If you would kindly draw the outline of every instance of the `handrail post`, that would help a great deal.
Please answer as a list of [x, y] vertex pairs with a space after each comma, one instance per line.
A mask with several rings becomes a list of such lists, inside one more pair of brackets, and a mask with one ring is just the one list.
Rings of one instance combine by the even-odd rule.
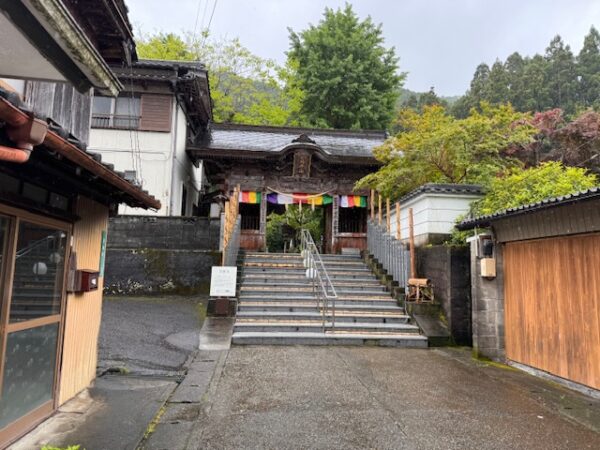
[[410, 256], [410, 274], [411, 278], [416, 278], [415, 256], [415, 252], [414, 229], [414, 225], [413, 208], [409, 208], [409, 234]]
[[396, 239], [401, 242], [401, 220], [400, 216], [401, 212], [400, 207], [400, 202], [396, 202], [395, 208], [396, 210]]
[[391, 233], [391, 225], [390, 206], [390, 200], [388, 197], [386, 200], [386, 223], [387, 233]]

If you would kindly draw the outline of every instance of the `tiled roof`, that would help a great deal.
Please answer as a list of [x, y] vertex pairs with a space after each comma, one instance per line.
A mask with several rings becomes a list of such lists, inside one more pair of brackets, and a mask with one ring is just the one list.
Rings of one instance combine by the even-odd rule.
[[488, 226], [491, 222], [520, 214], [530, 213], [539, 210], [578, 202], [590, 199], [600, 199], [600, 187], [596, 187], [590, 189], [562, 196], [545, 199], [541, 201], [504, 210], [492, 214], [464, 220], [456, 227], [461, 230], [465, 230], [477, 227], [483, 227]]
[[[80, 141], [54, 121], [52, 118], [42, 117], [36, 113], [36, 117], [48, 123], [48, 130], [54, 133], [66, 143], [72, 146], [83, 154], [94, 160], [101, 172], [103, 168], [119, 178], [121, 183], [126, 183], [131, 186], [133, 192], [138, 191], [134, 195], [123, 193], [124, 201], [132, 206], [153, 207], [160, 207], [160, 202], [154, 197], [134, 183], [125, 177], [125, 173], [114, 170], [114, 164], [102, 163], [102, 156], [98, 153], [88, 152], [86, 144]], [[0, 88], [0, 101], [5, 101], [22, 112], [29, 115], [33, 114], [30, 107], [24, 103], [16, 93]], [[120, 188], [106, 180], [104, 180], [116, 190]]]
[[293, 141], [304, 135], [312, 141], [302, 140], [302, 143], [319, 147], [326, 154], [334, 156], [349, 156], [373, 159], [373, 149], [383, 144], [387, 134], [382, 131], [364, 131], [330, 130], [284, 127], [276, 127], [241, 125], [225, 124], [212, 124], [210, 134], [198, 147], [203, 149], [218, 150], [235, 150], [255, 152], [267, 152], [276, 153], [295, 143]]
[[479, 185], [467, 184], [447, 184], [429, 183], [421, 186], [402, 197], [399, 201], [402, 204], [424, 193], [453, 195], [457, 194], [479, 196], [484, 194], [483, 187]]

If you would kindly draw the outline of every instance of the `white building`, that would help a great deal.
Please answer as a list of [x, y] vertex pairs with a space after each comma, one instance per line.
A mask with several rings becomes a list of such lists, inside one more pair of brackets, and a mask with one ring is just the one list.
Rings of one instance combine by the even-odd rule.
[[[409, 209], [413, 210], [415, 245], [420, 246], [430, 244], [437, 244], [445, 241], [452, 232], [458, 217], [469, 212], [472, 202], [481, 198], [483, 194], [482, 187], [477, 185], [445, 184], [433, 184], [429, 183], [422, 186], [409, 193], [400, 199], [400, 235], [402, 241], [407, 242], [409, 237]], [[397, 223], [395, 208], [392, 207], [390, 224], [391, 234], [396, 237]]]
[[194, 140], [205, 132], [211, 119], [210, 95], [207, 72], [203, 65], [195, 62], [140, 60], [128, 68], [114, 69], [125, 89], [117, 98], [95, 95], [92, 110], [92, 127], [89, 139], [89, 151], [101, 153], [103, 162], [114, 164], [116, 170], [124, 172], [131, 179], [135, 179], [144, 189], [154, 193], [163, 206], [159, 211], [150, 211], [123, 205], [119, 207], [119, 214], [137, 215], [186, 216], [194, 215], [198, 206], [202, 182], [202, 165], [195, 166], [186, 153], [187, 143]]

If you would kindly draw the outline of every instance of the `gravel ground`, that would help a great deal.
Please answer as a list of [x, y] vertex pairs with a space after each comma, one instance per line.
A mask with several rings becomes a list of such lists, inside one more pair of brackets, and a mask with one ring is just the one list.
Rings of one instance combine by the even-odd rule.
[[205, 410], [206, 415], [197, 422], [197, 434], [191, 448], [238, 449], [474, 449], [600, 449], [600, 402], [515, 370], [472, 360], [468, 351], [453, 349], [434, 350], [326, 347], [258, 347], [233, 347], [229, 352], [220, 378]]
[[195, 297], [146, 297], [142, 298], [124, 297], [105, 297], [103, 304], [103, 312], [99, 343], [99, 353], [98, 372], [103, 373], [108, 370], [125, 372], [141, 375], [155, 375], [174, 376], [180, 374], [183, 366], [190, 354], [198, 348], [198, 338], [204, 315], [206, 300]]

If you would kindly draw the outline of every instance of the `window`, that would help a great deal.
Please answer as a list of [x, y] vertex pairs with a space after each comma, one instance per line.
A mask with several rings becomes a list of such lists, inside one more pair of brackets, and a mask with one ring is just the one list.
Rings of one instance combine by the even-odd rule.
[[92, 108], [92, 127], [99, 128], [139, 129], [141, 110], [141, 98], [129, 95], [116, 98], [98, 96], [94, 96]]
[[172, 95], [145, 94], [141, 95], [133, 95], [129, 92], [117, 98], [94, 96], [92, 108], [92, 128], [134, 129], [148, 131], [171, 132], [171, 122], [173, 99]]

